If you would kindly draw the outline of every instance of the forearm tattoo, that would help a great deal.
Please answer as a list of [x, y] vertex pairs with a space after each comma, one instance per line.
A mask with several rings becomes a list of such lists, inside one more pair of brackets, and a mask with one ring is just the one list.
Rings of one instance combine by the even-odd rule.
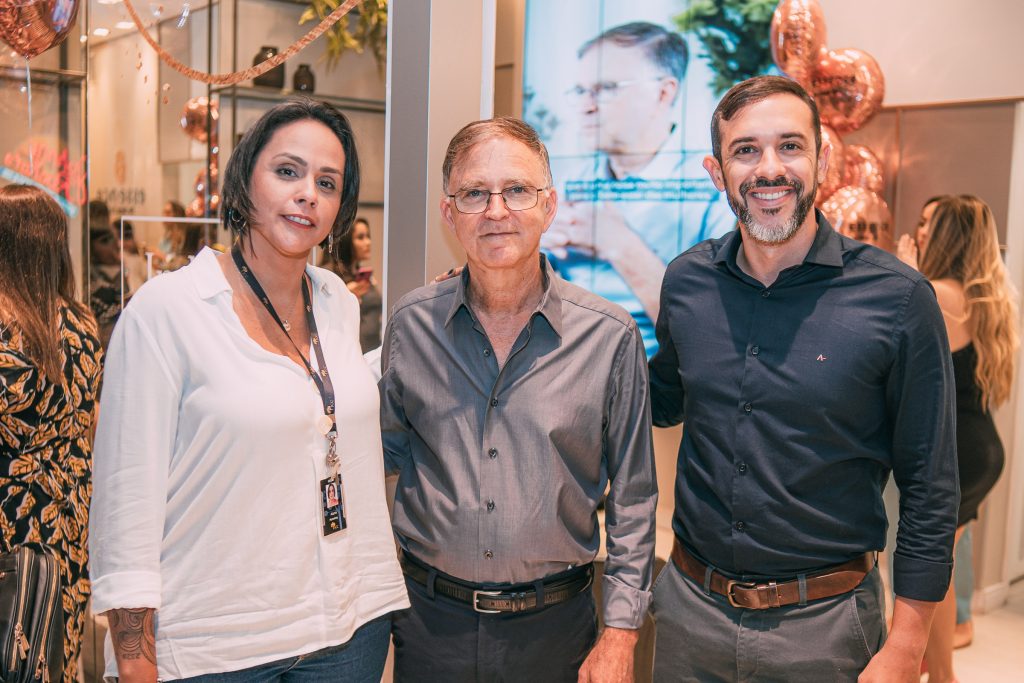
[[110, 632], [115, 650], [120, 657], [127, 660], [143, 659], [156, 665], [156, 655], [154, 625], [154, 618], [155, 610], [151, 608], [139, 608], [137, 609], [116, 609], [108, 612], [108, 620]]

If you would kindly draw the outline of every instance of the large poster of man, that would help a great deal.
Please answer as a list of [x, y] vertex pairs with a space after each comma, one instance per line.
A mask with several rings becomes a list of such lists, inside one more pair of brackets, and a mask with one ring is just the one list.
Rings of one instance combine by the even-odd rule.
[[[723, 74], [707, 51], [707, 41], [679, 30], [692, 10], [693, 0], [647, 0], [639, 4], [597, 0], [527, 1], [523, 117], [539, 131], [550, 152], [555, 187], [561, 199], [557, 218], [542, 240], [542, 247], [559, 275], [624, 307], [636, 319], [649, 357], [658, 348], [653, 327], [657, 317], [661, 282], [667, 263], [694, 244], [733, 229], [735, 220], [724, 195], [716, 191], [701, 163], [710, 150], [709, 121], [722, 89]], [[767, 51], [767, 23], [763, 39], [754, 50]], [[710, 7], [745, 3], [700, 1]]]

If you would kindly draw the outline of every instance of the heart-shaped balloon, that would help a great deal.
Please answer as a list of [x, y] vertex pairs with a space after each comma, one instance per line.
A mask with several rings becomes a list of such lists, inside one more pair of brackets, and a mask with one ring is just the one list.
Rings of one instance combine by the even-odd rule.
[[809, 86], [811, 77], [820, 53], [826, 44], [826, 28], [823, 12], [817, 0], [782, 0], [775, 9], [770, 26], [770, 43], [773, 60], [779, 69], [806, 88]]
[[878, 158], [867, 146], [852, 144], [847, 146], [845, 152], [844, 185], [862, 187], [874, 193], [881, 193], [884, 188], [884, 177], [882, 163]]
[[885, 84], [881, 69], [873, 57], [865, 52], [852, 48], [829, 50], [823, 52], [811, 77], [811, 91], [820, 111], [822, 121], [841, 133], [858, 129], [878, 111], [884, 98]]
[[0, 0], [0, 37], [19, 54], [27, 58], [32, 58], [63, 42], [75, 24], [80, 0]]
[[825, 200], [846, 183], [844, 181], [845, 146], [837, 133], [827, 125], [821, 125], [821, 133], [822, 149], [828, 144], [831, 148], [825, 180], [819, 185], [815, 203], [819, 208]]
[[821, 210], [837, 231], [844, 235], [891, 252], [894, 248], [892, 222], [892, 215], [885, 201], [875, 193], [861, 187], [844, 186], [838, 190], [821, 205]]

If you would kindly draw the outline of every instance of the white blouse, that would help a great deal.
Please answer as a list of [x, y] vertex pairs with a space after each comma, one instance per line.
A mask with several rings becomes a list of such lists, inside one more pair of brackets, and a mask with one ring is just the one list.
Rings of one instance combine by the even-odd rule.
[[[305, 370], [287, 358], [265, 350], [248, 336], [232, 307], [232, 292], [213, 251], [206, 249], [186, 268], [154, 278], [138, 291], [120, 317], [107, 355], [94, 457], [94, 492], [90, 521], [92, 608], [96, 614], [116, 608], [156, 607], [156, 647], [160, 678], [169, 679], [242, 669], [346, 642], [357, 628], [373, 618], [409, 606], [386, 507], [379, 418], [379, 398], [372, 374], [359, 352], [359, 303], [339, 278], [329, 271], [309, 266], [316, 321], [336, 395], [339, 452], [348, 529], [324, 537], [318, 483], [329, 474], [325, 462], [327, 442], [315, 423], [324, 412], [320, 396]], [[116, 665], [108, 642], [107, 675], [116, 675]]]

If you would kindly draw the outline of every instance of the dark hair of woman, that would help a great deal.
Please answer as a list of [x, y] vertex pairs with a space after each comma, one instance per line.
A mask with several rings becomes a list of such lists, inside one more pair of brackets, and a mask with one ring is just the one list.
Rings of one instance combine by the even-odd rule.
[[[222, 215], [225, 226], [241, 237], [245, 234], [254, 211], [254, 206], [250, 193], [250, 185], [257, 157], [276, 131], [287, 124], [304, 120], [318, 121], [331, 130], [341, 143], [345, 158], [341, 191], [342, 202], [331, 233], [334, 237], [335, 249], [343, 236], [350, 231], [355, 219], [358, 206], [359, 184], [359, 165], [353, 132], [347, 117], [332, 105], [298, 96], [275, 106], [247, 131], [232, 153], [225, 170], [222, 194]], [[326, 239], [321, 247], [331, 243]]]
[[166, 203], [167, 207], [169, 207], [169, 212], [171, 216], [176, 217], [186, 217], [186, 212], [185, 207], [180, 203], [174, 200], [168, 200]]
[[65, 214], [56, 202], [43, 191], [28, 185], [13, 184], [0, 188], [0, 320], [5, 325], [15, 322], [24, 335], [26, 345], [25, 352], [37, 365], [49, 380], [60, 383], [63, 377], [59, 310], [62, 304], [71, 306], [83, 314], [87, 309], [75, 300], [75, 284], [67, 240], [68, 226]]
[[[349, 273], [354, 274], [357, 262], [355, 252], [353, 241], [355, 233], [355, 229], [349, 229], [338, 241], [336, 249], [337, 259]], [[356, 224], [360, 223], [369, 227], [368, 221], [361, 217], [357, 217], [353, 223], [353, 228]]]

